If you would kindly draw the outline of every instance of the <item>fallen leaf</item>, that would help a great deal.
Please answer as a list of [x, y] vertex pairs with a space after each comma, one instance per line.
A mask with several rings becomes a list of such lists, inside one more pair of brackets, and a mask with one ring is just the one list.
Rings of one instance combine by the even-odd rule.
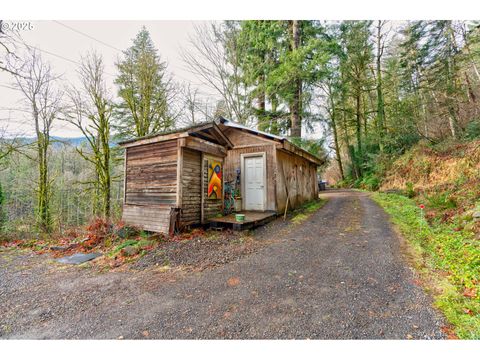
[[125, 337], [122, 336], [119, 336], [118, 339], [121, 340]]
[[464, 313], [469, 315], [473, 315], [473, 311], [472, 310], [467, 308], [464, 308], [462, 309]]
[[231, 277], [233, 278], [229, 278], [227, 282], [228, 285], [233, 287], [239, 285], [240, 281], [241, 280], [237, 277]]
[[451, 340], [455, 340], [458, 339], [458, 336], [457, 336], [452, 328], [448, 326], [445, 326], [441, 327], [441, 330], [447, 335], [447, 339]]
[[411, 334], [407, 334], [406, 338], [410, 340], [414, 338], [413, 337]]
[[471, 298], [475, 298], [477, 295], [477, 289], [475, 288], [465, 288], [463, 294], [463, 296]]
[[146, 330], [142, 332], [142, 335], [145, 337], [149, 337], [149, 332], [150, 331]]

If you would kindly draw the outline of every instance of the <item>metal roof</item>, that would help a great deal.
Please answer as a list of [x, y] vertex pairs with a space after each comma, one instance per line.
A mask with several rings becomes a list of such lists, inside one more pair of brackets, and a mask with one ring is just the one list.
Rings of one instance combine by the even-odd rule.
[[220, 124], [225, 126], [242, 130], [247, 131], [254, 134], [259, 135], [278, 141], [282, 143], [287, 143], [301, 153], [307, 154], [315, 159], [318, 164], [324, 163], [325, 159], [321, 159], [289, 141], [287, 137], [271, 134], [263, 131], [257, 130], [221, 117], [213, 121], [208, 121], [188, 126], [181, 128], [174, 129], [163, 132], [157, 133], [150, 135], [119, 142], [119, 145], [123, 145], [128, 144], [141, 140], [154, 138], [158, 136], [166, 135], [185, 132], [191, 133], [199, 130], [203, 129], [209, 125], [215, 127]]
[[221, 117], [219, 119], [220, 123], [221, 123], [227, 126], [242, 129], [258, 134], [264, 135], [264, 136], [279, 140], [287, 140], [287, 138], [285, 137], [280, 136], [272, 134], [262, 131], [250, 128], [241, 124], [232, 121]]
[[182, 132], [191, 131], [209, 124], [214, 124], [214, 122], [210, 121], [206, 121], [204, 122], [198, 123], [193, 125], [185, 126], [185, 127], [168, 130], [161, 132], [159, 132], [145, 136], [141, 137], [138, 137], [122, 141], [121, 141], [117, 144], [121, 145], [134, 142], [140, 140], [148, 139], [156, 137], [156, 136], [173, 134]]
[[[243, 125], [224, 118], [223, 117], [219, 117], [218, 121], [225, 126], [244, 130], [250, 132], [254, 134], [261, 135], [278, 141], [283, 143], [287, 143], [298, 151], [307, 154], [317, 160], [318, 165], [319, 164], [325, 163], [325, 159], [321, 159], [307, 151], [289, 141], [287, 137], [272, 134], [262, 131], [253, 129]], [[304, 157], [306, 156], [301, 156]]]

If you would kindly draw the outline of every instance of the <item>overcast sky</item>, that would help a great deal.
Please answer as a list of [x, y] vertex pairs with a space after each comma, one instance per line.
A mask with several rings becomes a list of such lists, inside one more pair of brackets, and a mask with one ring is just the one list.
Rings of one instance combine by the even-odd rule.
[[[186, 69], [180, 55], [182, 48], [189, 49], [189, 36], [194, 36], [195, 26], [203, 24], [207, 21], [176, 21], [172, 20], [149, 21], [35, 21], [31, 22], [32, 29], [20, 31], [20, 35], [25, 43], [38, 49], [44, 59], [50, 62], [55, 73], [62, 75], [63, 86], [69, 84], [79, 85], [76, 71], [80, 57], [92, 49], [103, 55], [107, 84], [112, 94], [116, 95], [116, 88], [113, 82], [116, 72], [115, 62], [121, 54], [120, 50], [124, 50], [132, 45], [132, 41], [143, 25], [147, 28], [163, 61], [167, 62], [169, 71], [177, 82], [191, 83], [195, 87], [199, 88], [203, 97], [213, 98], [218, 97], [212, 90], [201, 85], [198, 79]], [[22, 94], [17, 90], [7, 88], [13, 84], [13, 77], [5, 72], [0, 72], [0, 129], [5, 129], [9, 135], [34, 136], [33, 125], [29, 112], [21, 109], [28, 109], [22, 101]], [[57, 121], [53, 128], [52, 135], [64, 137], [72, 137], [81, 136], [80, 132], [72, 125], [62, 121]], [[306, 137], [321, 137], [320, 125], [316, 124], [314, 131], [310, 133], [304, 132]], [[399, 21], [391, 21], [388, 25], [392, 27], [398, 26]], [[7, 26], [12, 26], [17, 21], [6, 21]], [[16, 52], [21, 56], [23, 48], [19, 47]]]
[[[168, 68], [176, 80], [198, 84], [198, 80], [185, 69], [180, 57], [180, 47], [188, 47], [188, 37], [194, 33], [194, 25], [203, 22], [183, 21], [64, 21], [60, 23], [53, 21], [32, 21], [33, 29], [20, 32], [24, 42], [41, 50], [42, 57], [50, 62], [54, 71], [63, 75], [63, 80], [67, 83], [77, 83], [76, 65], [73, 61], [78, 62], [81, 55], [90, 50], [94, 49], [103, 55], [106, 73], [116, 74], [115, 62], [120, 53], [117, 49], [123, 50], [131, 46], [132, 40], [144, 24], [147, 28], [162, 59], [168, 63]], [[0, 121], [2, 129], [8, 124], [9, 133], [20, 132], [33, 136], [33, 129], [29, 124], [27, 113], [13, 110], [22, 107], [21, 98], [19, 91], [0, 86]], [[57, 122], [52, 135], [69, 137], [80, 136], [79, 132], [72, 125]], [[12, 86], [13, 78], [4, 72], [0, 72], [0, 85]], [[106, 81], [112, 92], [117, 93], [113, 83], [114, 76], [106, 75]], [[93, 40], [85, 35], [95, 38], [100, 41]]]

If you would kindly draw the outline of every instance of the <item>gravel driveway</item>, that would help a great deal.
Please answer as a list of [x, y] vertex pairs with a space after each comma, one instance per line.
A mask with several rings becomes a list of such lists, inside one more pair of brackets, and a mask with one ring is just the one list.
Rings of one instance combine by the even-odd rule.
[[254, 338], [341, 339], [414, 338], [418, 339], [443, 338], [441, 330], [444, 321], [432, 307], [430, 298], [417, 286], [415, 277], [403, 257], [401, 241], [391, 227], [386, 214], [364, 193], [351, 191], [329, 191], [323, 194], [330, 201], [302, 224], [272, 235], [276, 240], [256, 251], [226, 264], [198, 272], [184, 273], [180, 271], [163, 273], [151, 268], [140, 271], [97, 273], [90, 269], [53, 265], [49, 257], [8, 250], [0, 253], [0, 338], [163, 338]]

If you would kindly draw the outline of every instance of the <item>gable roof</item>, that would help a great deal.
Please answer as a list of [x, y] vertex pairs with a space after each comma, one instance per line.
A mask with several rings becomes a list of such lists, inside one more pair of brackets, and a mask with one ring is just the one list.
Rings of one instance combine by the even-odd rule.
[[230, 149], [234, 147], [230, 140], [223, 132], [219, 125], [243, 131], [281, 143], [284, 150], [293, 153], [306, 159], [318, 165], [324, 164], [325, 160], [319, 158], [294, 144], [285, 137], [250, 128], [241, 124], [220, 117], [213, 121], [204, 122], [189, 126], [146, 136], [119, 142], [122, 147], [129, 147], [147, 144], [180, 138], [191, 136], [200, 138], [211, 142], [213, 141]]
[[289, 152], [293, 153], [302, 157], [318, 165], [322, 165], [325, 163], [325, 159], [321, 159], [291, 142], [287, 137], [272, 134], [262, 131], [253, 129], [243, 125], [221, 117], [218, 120], [219, 123], [225, 126], [238, 129], [259, 136], [264, 137], [268, 139], [277, 141], [283, 145], [283, 149]]
[[118, 143], [123, 147], [129, 147], [153, 143], [168, 140], [190, 136], [196, 137], [225, 146], [232, 149], [233, 145], [228, 138], [223, 133], [218, 126], [216, 122], [204, 122], [178, 129], [174, 129], [167, 131], [142, 137], [126, 140]]
[[256, 135], [262, 135], [265, 137], [276, 140], [286, 140], [286, 138], [281, 136], [272, 134], [262, 131], [250, 128], [246, 126], [221, 117], [218, 120], [218, 122], [226, 126], [240, 129], [245, 130]]

